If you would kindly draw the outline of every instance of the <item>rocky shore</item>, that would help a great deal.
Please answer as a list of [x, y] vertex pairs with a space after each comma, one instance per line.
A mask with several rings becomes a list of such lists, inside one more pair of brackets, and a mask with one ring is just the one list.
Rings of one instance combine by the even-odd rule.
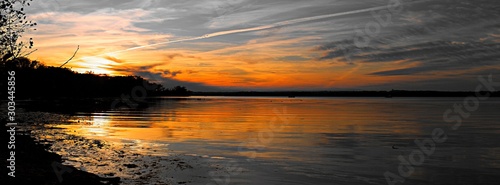
[[[61, 156], [57, 154], [51, 153], [45, 150], [50, 146], [36, 143], [27, 131], [19, 131], [15, 133], [15, 150], [5, 150], [2, 153], [2, 158], [4, 162], [2, 169], [6, 169], [5, 170], [0, 181], [10, 185], [25, 184], [51, 185], [55, 184], [60, 185], [98, 185], [111, 184], [115, 185], [120, 184], [120, 177], [108, 178], [103, 178], [91, 173], [79, 170], [71, 166], [61, 164], [62, 162]], [[7, 174], [12, 171], [8, 167], [12, 162], [14, 160], [6, 160], [12, 157], [10, 153], [11, 151], [15, 152], [14, 159], [15, 173]], [[3, 138], [8, 142], [10, 140], [10, 136], [8, 132], [2, 131]], [[4, 127], [5, 131], [10, 128]], [[15, 174], [15, 177], [10, 176]]]
[[[16, 115], [16, 120], [19, 124], [14, 130], [14, 139], [8, 130], [13, 128], [5, 124], [1, 133], [5, 146], [1, 153], [4, 165], [0, 182], [10, 185], [24, 184], [57, 185], [110, 185], [121, 184], [125, 185], [132, 184], [209, 184], [212, 180], [208, 172], [215, 174], [225, 174], [227, 170], [220, 168], [222, 160], [213, 160], [208, 156], [176, 154], [168, 149], [168, 144], [154, 147], [150, 144], [142, 145], [120, 141], [116, 143], [105, 141], [106, 137], [100, 138], [88, 138], [77, 135], [79, 129], [90, 127], [88, 117], [78, 117], [66, 114], [43, 112], [31, 112], [20, 109]], [[13, 177], [8, 174], [12, 171], [8, 168], [12, 161], [15, 167]], [[9, 149], [7, 145], [12, 139], [16, 148]], [[55, 123], [69, 126], [69, 128], [56, 127]], [[9, 160], [11, 151], [15, 152], [14, 160]], [[0, 119], [7, 120], [1, 116], [7, 114], [0, 114]]]

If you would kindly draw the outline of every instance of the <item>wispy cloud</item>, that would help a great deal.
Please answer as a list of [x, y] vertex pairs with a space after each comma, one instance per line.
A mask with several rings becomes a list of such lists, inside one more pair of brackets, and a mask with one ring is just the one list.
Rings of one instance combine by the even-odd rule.
[[[27, 14], [39, 23], [38, 31], [29, 33], [28, 37], [33, 37], [38, 51], [31, 56], [52, 65], [59, 65], [69, 58], [79, 44], [80, 48], [76, 58], [66, 66], [81, 71], [106, 72], [119, 75], [143, 75], [162, 79], [168, 83], [190, 85], [194, 87], [215, 89], [219, 86], [235, 88], [285, 88], [290, 89], [311, 88], [320, 89], [343, 88], [382, 88], [407, 82], [413, 79], [425, 88], [440, 87], [442, 81], [468, 81], [470, 73], [479, 74], [488, 69], [495, 69], [499, 67], [500, 25], [498, 21], [500, 4], [493, 0], [436, 1], [420, 0], [400, 0], [403, 10], [397, 14], [391, 14], [390, 23], [380, 28], [379, 33], [371, 36], [366, 48], [354, 45], [353, 38], [357, 29], [364, 29], [367, 24], [379, 21], [371, 14], [386, 10], [389, 2], [385, 0], [339, 1], [321, 0], [305, 1], [288, 0], [266, 1], [238, 0], [197, 0], [175, 1], [147, 0], [96, 1], [47, 0], [34, 2]], [[463, 75], [450, 77], [454, 73]]]

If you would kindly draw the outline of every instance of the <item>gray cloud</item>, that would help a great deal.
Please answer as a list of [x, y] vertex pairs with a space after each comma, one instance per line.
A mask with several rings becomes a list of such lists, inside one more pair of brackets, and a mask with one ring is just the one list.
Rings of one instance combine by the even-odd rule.
[[393, 15], [393, 24], [381, 29], [380, 33], [375, 37], [370, 39], [368, 47], [356, 47], [353, 40], [346, 39], [325, 43], [315, 49], [323, 54], [318, 60], [334, 60], [346, 62], [356, 61], [365, 62], [391, 62], [395, 61], [418, 62], [419, 66], [394, 70], [381, 71], [371, 74], [384, 76], [401, 75], [409, 75], [435, 71], [466, 69], [498, 65], [500, 54], [500, 43], [492, 35], [500, 33], [500, 22], [496, 20], [500, 19], [499, 4], [493, 0], [476, 1], [468, 0], [465, 1], [435, 1], [416, 4], [410, 7], [406, 6], [404, 11], [399, 18]]
[[163, 71], [163, 74], [171, 77], [175, 77], [179, 74], [181, 74], [184, 72], [180, 71], [174, 71], [167, 70]]
[[490, 70], [484, 70], [472, 72], [453, 75], [443, 78], [439, 78], [424, 80], [405, 81], [371, 85], [357, 87], [360, 89], [367, 90], [389, 90], [393, 89], [404, 90], [427, 90], [450, 91], [475, 91], [475, 88], [481, 83], [478, 81], [478, 77], [481, 76], [485, 77], [489, 75], [493, 75], [493, 81], [496, 82], [500, 81], [500, 74], [499, 69], [494, 69]]
[[177, 86], [183, 86], [192, 91], [202, 91], [206, 92], [225, 91], [230, 91], [234, 89], [229, 88], [210, 86], [202, 83], [190, 82], [182, 81], [172, 78], [166, 78], [160, 73], [153, 73], [145, 71], [140, 71], [142, 72], [135, 72], [134, 74], [145, 78], [154, 82], [162, 84], [163, 86], [167, 88], [171, 88]]
[[61, 0], [46, 0], [44, 1], [40, 1], [32, 3], [32, 6], [28, 9], [28, 13], [38, 13], [61, 12], [74, 12], [83, 14], [87, 14], [95, 11], [101, 9], [110, 8], [114, 9], [119, 10], [127, 9], [135, 7], [132, 2], [137, 2], [137, 0], [122, 0], [118, 1], [106, 0], [89, 0], [83, 1]]

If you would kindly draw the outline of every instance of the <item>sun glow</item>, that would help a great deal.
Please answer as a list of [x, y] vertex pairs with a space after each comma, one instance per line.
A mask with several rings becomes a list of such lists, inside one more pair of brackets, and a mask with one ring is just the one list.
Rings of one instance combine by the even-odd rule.
[[80, 67], [73, 69], [76, 71], [82, 73], [91, 72], [95, 74], [104, 74], [113, 75], [113, 69], [112, 71], [113, 66], [119, 65], [115, 62], [101, 57], [97, 57], [91, 56], [93, 57], [82, 57], [80, 61], [75, 63]]

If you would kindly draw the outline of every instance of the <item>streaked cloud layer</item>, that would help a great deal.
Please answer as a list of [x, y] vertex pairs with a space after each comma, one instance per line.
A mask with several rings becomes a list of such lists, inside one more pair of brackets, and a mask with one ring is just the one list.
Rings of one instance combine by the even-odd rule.
[[162, 83], [167, 86], [184, 85], [193, 90], [217, 90], [240, 89], [273, 90], [303, 90], [370, 89], [473, 90], [477, 75], [500, 75], [499, 51], [500, 47], [500, 4], [493, 0], [465, 1], [443, 0], [432, 1], [418, 0], [364, 0], [358, 1], [336, 0], [311, 0], [305, 1], [285, 0], [269, 1], [247, 0], [207, 0], [163, 1], [159, 0], [97, 1], [44, 0], [34, 2], [28, 13], [39, 23], [38, 31], [31, 33], [38, 50], [31, 56], [50, 65], [61, 65], [80, 44], [79, 54], [66, 66], [82, 72], [90, 71], [120, 75], [140, 75]]

